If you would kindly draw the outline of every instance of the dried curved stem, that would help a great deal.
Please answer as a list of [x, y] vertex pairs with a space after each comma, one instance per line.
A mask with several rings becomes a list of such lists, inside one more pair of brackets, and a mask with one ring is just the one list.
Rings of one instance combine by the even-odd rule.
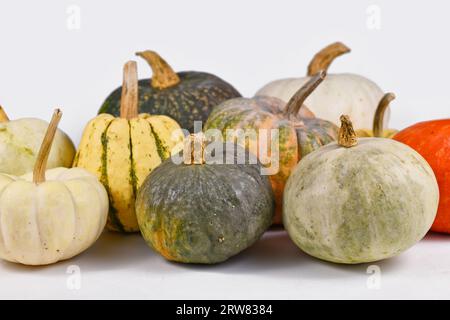
[[121, 97], [120, 108], [120, 118], [131, 119], [138, 117], [138, 86], [137, 65], [135, 61], [129, 61], [124, 65], [123, 72], [123, 81]]
[[159, 54], [154, 51], [147, 50], [142, 52], [137, 52], [136, 55], [141, 57], [147, 61], [150, 66], [152, 70], [153, 74], [151, 81], [152, 87], [159, 89], [164, 89], [175, 85], [179, 83], [180, 79], [179, 77], [170, 66]]
[[297, 115], [304, 104], [305, 101], [308, 97], [320, 84], [324, 80], [326, 76], [326, 72], [322, 70], [316, 74], [294, 94], [287, 104], [284, 112], [288, 115]]
[[45, 182], [45, 173], [48, 159], [49, 155], [59, 122], [61, 118], [62, 114], [61, 110], [56, 109], [53, 114], [52, 118], [48, 127], [39, 151], [35, 164], [33, 172], [33, 183], [38, 184]]
[[393, 101], [396, 97], [394, 93], [386, 93], [382, 98], [379, 103], [375, 113], [373, 125], [373, 131], [374, 137], [381, 137], [384, 129], [383, 126], [385, 112], [386, 110], [389, 106], [391, 101]]
[[341, 123], [341, 126], [339, 131], [338, 142], [339, 145], [348, 148], [357, 145], [357, 136], [353, 128], [353, 127], [352, 123], [350, 119], [347, 115], [341, 115], [340, 119]]
[[340, 42], [336, 42], [331, 44], [324, 48], [315, 55], [311, 61], [308, 67], [307, 76], [311, 76], [315, 74], [321, 70], [327, 71], [334, 59], [342, 55], [351, 51], [347, 46]]

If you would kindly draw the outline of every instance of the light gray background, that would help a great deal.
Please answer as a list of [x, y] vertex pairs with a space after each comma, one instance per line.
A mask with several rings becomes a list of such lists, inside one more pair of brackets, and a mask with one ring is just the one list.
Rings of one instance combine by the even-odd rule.
[[[450, 116], [450, 92], [447, 77], [450, 70], [450, 48], [448, 41], [450, 6], [449, 1], [375, 1], [353, 0], [333, 1], [195, 0], [136, 1], [77, 0], [5, 1], [0, 1], [0, 101], [11, 118], [31, 116], [49, 119], [54, 108], [61, 107], [64, 113], [61, 126], [78, 144], [84, 124], [93, 117], [106, 96], [121, 83], [122, 64], [129, 59], [136, 59], [133, 54], [136, 50], [155, 49], [178, 71], [191, 70], [207, 71], [218, 75], [231, 83], [243, 94], [249, 96], [270, 80], [290, 76], [302, 76], [311, 57], [317, 50], [334, 41], [342, 41], [353, 49], [352, 53], [341, 58], [334, 63], [330, 72], [352, 72], [362, 74], [376, 81], [383, 90], [396, 92], [398, 98], [392, 105], [391, 127], [402, 128], [418, 121]], [[68, 262], [45, 268], [26, 268], [0, 262], [0, 297], [39, 297], [78, 298], [82, 297], [179, 298], [341, 298], [450, 297], [450, 238], [434, 234], [400, 257], [380, 264], [383, 282], [380, 290], [368, 290], [366, 266], [344, 267], [321, 263], [300, 253], [282, 233], [272, 233], [245, 254], [224, 265], [210, 268], [183, 267], [165, 262], [149, 250], [138, 236], [121, 237], [108, 234], [88, 252]], [[68, 290], [66, 268], [70, 263], [81, 266], [83, 280], [81, 290]], [[80, 29], [68, 29], [68, 8], [75, 4], [81, 11]], [[380, 10], [380, 29], [368, 28], [368, 8], [375, 4]], [[141, 77], [150, 77], [150, 68], [139, 59], [139, 73]]]
[[[392, 105], [392, 127], [401, 128], [421, 120], [448, 116], [450, 108], [450, 93], [447, 76], [450, 70], [450, 48], [447, 37], [450, 26], [450, 4], [446, 1], [365, 1], [361, 0], [325, 1], [282, 1], [246, 0], [210, 1], [206, 0], [178, 1], [169, 0], [161, 1], [86, 1], [1, 1], [0, 3], [0, 102], [12, 117], [36, 116], [48, 119], [54, 107], [60, 106], [65, 113], [61, 125], [78, 143], [84, 123], [93, 117], [106, 96], [121, 83], [122, 64], [129, 59], [136, 59], [133, 52], [147, 48], [157, 50], [177, 70], [197, 70], [215, 73], [231, 83], [244, 95], [251, 96], [264, 84], [276, 78], [304, 75], [309, 60], [316, 51], [329, 43], [340, 40], [352, 48], [353, 52], [335, 61], [330, 72], [352, 72], [362, 74], [376, 81], [384, 90], [396, 92], [398, 98]], [[81, 11], [80, 30], [67, 29], [67, 8], [77, 4]], [[367, 28], [368, 7], [374, 4], [380, 7], [381, 26], [380, 30]], [[151, 74], [148, 66], [139, 58], [139, 75], [146, 78]]]

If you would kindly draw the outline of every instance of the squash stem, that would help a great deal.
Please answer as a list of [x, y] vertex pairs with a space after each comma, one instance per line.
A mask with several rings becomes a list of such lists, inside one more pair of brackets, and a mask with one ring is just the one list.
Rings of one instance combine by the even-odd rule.
[[137, 65], [135, 61], [129, 61], [124, 65], [123, 72], [123, 81], [121, 97], [120, 106], [120, 117], [129, 120], [138, 117], [138, 86]]
[[191, 134], [185, 138], [183, 154], [184, 164], [188, 165], [195, 164], [205, 164], [205, 154], [204, 156], [205, 148], [205, 142], [204, 137], [202, 132], [197, 134]]
[[179, 83], [180, 79], [179, 77], [170, 66], [159, 54], [154, 51], [146, 50], [147, 51], [137, 52], [136, 55], [141, 57], [147, 61], [151, 68], [153, 73], [151, 80], [151, 86], [158, 89], [165, 89], [175, 85]]
[[2, 106], [0, 106], [0, 123], [7, 122], [9, 122], [10, 119], [9, 118], [4, 110]]
[[297, 115], [300, 111], [301, 107], [303, 106], [305, 101], [309, 96], [319, 85], [326, 77], [326, 71], [321, 70], [310, 79], [309, 78], [308, 82], [301, 87], [288, 102], [285, 109], [285, 113], [288, 115]]
[[340, 119], [341, 123], [341, 126], [339, 131], [338, 142], [339, 145], [348, 148], [352, 147], [356, 145], [357, 145], [357, 136], [354, 130], [352, 123], [350, 119], [347, 115], [341, 115]]
[[48, 158], [51, 148], [56, 132], [59, 122], [61, 118], [62, 114], [61, 110], [56, 109], [53, 114], [51, 121], [48, 127], [39, 151], [35, 164], [33, 174], [33, 183], [38, 184], [45, 182], [45, 174]]
[[391, 101], [393, 101], [396, 97], [394, 93], [386, 93], [382, 98], [379, 103], [375, 113], [373, 125], [373, 129], [374, 137], [381, 137], [384, 129], [383, 126], [385, 112], [388, 107], [389, 106]]
[[331, 44], [324, 48], [315, 55], [308, 66], [307, 76], [312, 76], [321, 70], [327, 71], [334, 59], [342, 55], [351, 51], [347, 46], [340, 42], [336, 42]]

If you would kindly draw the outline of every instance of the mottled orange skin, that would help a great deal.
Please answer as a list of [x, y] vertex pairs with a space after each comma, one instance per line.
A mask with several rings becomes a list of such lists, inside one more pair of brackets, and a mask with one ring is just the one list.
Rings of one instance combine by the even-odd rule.
[[434, 172], [438, 182], [440, 194], [440, 198], [437, 216], [431, 228], [432, 231], [444, 233], [450, 233], [450, 119], [444, 119], [422, 122], [418, 123], [403, 130], [396, 134], [392, 139], [405, 143], [414, 149], [424, 157], [432, 168]]
[[157, 231], [153, 232], [152, 236], [154, 240], [153, 241], [153, 245], [154, 249], [162, 255], [166, 259], [171, 261], [175, 261], [176, 259], [174, 255], [172, 253], [167, 247], [165, 243], [165, 241], [166, 233], [164, 229], [158, 229]]

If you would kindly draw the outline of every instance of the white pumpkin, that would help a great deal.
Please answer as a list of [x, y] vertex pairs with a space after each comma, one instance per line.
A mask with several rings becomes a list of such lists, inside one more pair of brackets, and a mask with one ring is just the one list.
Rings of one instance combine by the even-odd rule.
[[356, 140], [356, 136], [347, 117], [343, 117], [339, 139], [339, 143], [331, 143], [307, 155], [294, 170], [289, 178], [284, 192], [283, 221], [291, 239], [305, 252], [315, 257], [332, 262], [349, 264], [371, 262], [395, 256], [418, 242], [429, 230], [436, 216], [439, 199], [438, 185], [432, 169], [421, 155], [406, 145], [390, 139], [380, 138], [364, 138]]
[[[0, 107], [0, 172], [15, 175], [21, 175], [33, 170], [34, 164], [42, 141], [48, 126], [48, 122], [35, 118], [24, 118], [10, 121], [2, 107]], [[51, 152], [47, 164], [48, 168], [63, 167], [71, 167], [75, 152], [75, 148], [73, 143], [69, 137], [62, 131], [58, 129], [56, 133]]]
[[95, 242], [102, 232], [106, 223], [108, 211], [108, 196], [103, 186], [94, 175], [81, 168], [55, 168], [45, 172], [45, 164], [58, 121], [61, 113], [57, 110], [49, 127], [37, 159], [34, 172], [20, 177], [4, 174], [0, 174], [0, 258], [12, 262], [30, 265], [44, 265], [71, 258], [85, 250]]
[[[319, 118], [330, 121], [339, 126], [339, 118], [341, 114], [347, 114], [352, 119], [355, 129], [371, 128], [374, 120], [374, 116], [379, 102], [384, 94], [377, 84], [367, 78], [354, 74], [345, 73], [343, 74], [329, 74], [320, 86], [308, 98], [304, 104]], [[300, 78], [290, 78], [273, 81], [261, 88], [256, 94], [256, 96], [269, 96], [276, 97], [286, 102], [309, 80], [311, 76], [322, 70], [328, 70], [329, 66], [335, 57], [351, 51], [343, 44], [338, 42], [328, 46], [315, 55], [308, 68], [308, 76]], [[388, 108], [385, 112], [384, 125], [387, 126], [389, 119], [390, 111]]]

